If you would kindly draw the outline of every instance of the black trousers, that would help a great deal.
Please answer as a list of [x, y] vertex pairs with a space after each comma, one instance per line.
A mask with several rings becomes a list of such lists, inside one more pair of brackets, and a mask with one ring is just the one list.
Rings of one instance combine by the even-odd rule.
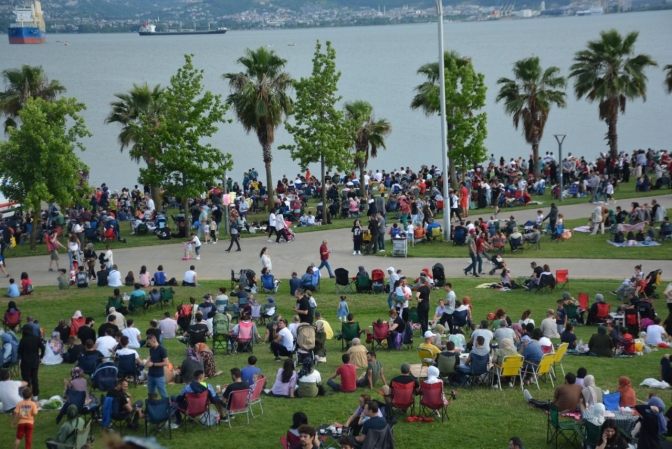
[[273, 353], [276, 357], [287, 356], [291, 356], [291, 351], [289, 351], [286, 347], [281, 344], [274, 341], [274, 342], [271, 343], [270, 348]]
[[443, 325], [445, 327], [450, 331], [452, 330], [453, 324], [453, 319], [452, 314], [444, 313], [443, 313], [439, 320], [439, 323]]
[[28, 383], [32, 390], [34, 396], [39, 396], [39, 385], [38, 372], [39, 366], [32, 366], [25, 364], [21, 364], [20, 368], [22, 380]]
[[239, 234], [232, 234], [230, 244], [227, 250], [228, 251], [231, 249], [234, 243], [237, 245], [237, 249], [240, 250], [241, 250], [240, 244], [239, 241]]
[[428, 330], [429, 326], [428, 322], [429, 320], [428, 315], [429, 311], [426, 309], [417, 309], [418, 319], [421, 326], [423, 335]]

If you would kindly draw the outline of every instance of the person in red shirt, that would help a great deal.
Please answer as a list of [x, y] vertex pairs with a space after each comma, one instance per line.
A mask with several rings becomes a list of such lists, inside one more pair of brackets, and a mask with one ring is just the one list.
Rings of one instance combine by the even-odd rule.
[[462, 211], [462, 217], [468, 217], [469, 205], [469, 195], [468, 190], [465, 183], [463, 182], [461, 183], [460, 194], [460, 204]]
[[484, 250], [492, 250], [491, 246], [487, 242], [484, 237], [484, 231], [480, 231], [476, 240], [476, 244], [478, 267], [478, 275], [483, 274], [482, 268], [483, 260], [484, 256], [487, 260], [491, 260], [491, 259]]
[[332, 269], [328, 260], [331, 250], [329, 250], [327, 246], [328, 240], [323, 240], [322, 244], [319, 249], [320, 255], [321, 264], [319, 265], [318, 270], [320, 270], [324, 267], [326, 267], [330, 278], [336, 277], [333, 274]]
[[[356, 379], [356, 369], [354, 365], [350, 364], [350, 358], [349, 354], [342, 354], [342, 360], [343, 364], [339, 367], [333, 375], [328, 378], [327, 385], [337, 392], [353, 392], [357, 390]], [[341, 383], [339, 384], [332, 380], [339, 376], [341, 377]]]

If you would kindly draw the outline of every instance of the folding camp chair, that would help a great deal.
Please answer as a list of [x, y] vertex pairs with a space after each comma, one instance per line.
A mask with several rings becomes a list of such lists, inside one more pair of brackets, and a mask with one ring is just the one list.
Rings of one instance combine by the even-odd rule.
[[551, 369], [552, 376], [557, 379], [556, 371], [555, 370], [555, 365], [559, 365], [564, 377], [565, 375], [564, 366], [562, 365], [562, 361], [567, 351], [569, 344], [567, 343], [562, 343], [557, 349], [555, 353], [555, 357]]
[[540, 388], [538, 381], [541, 376], [546, 376], [550, 379], [553, 386], [554, 387], [553, 377], [551, 375], [551, 371], [550, 371], [555, 360], [555, 353], [550, 353], [544, 355], [539, 364], [535, 364], [531, 362], [525, 362], [527, 367], [525, 371], [528, 373], [532, 374], [532, 382], [536, 384], [539, 390]]
[[370, 278], [366, 275], [357, 275], [355, 282], [356, 289], [357, 293], [372, 293], [372, 283]]
[[138, 382], [139, 378], [138, 371], [134, 354], [128, 354], [126, 355], [116, 356], [115, 360], [117, 367], [117, 375], [119, 379], [123, 378], [125, 379], [132, 378], [133, 385], [137, 387]]
[[355, 284], [355, 282], [349, 278], [349, 271], [343, 268], [338, 268], [334, 271], [335, 279], [335, 287], [336, 293], [348, 293], [353, 294], [354, 292], [353, 287]]
[[410, 416], [415, 415], [415, 392], [414, 390], [415, 386], [414, 382], [403, 384], [395, 382], [391, 382], [392, 398], [390, 405], [393, 413], [398, 413], [406, 417], [408, 411], [410, 410]]
[[558, 289], [562, 289], [566, 287], [568, 285], [569, 281], [568, 272], [570, 270], [556, 270], [555, 276], [555, 280], [556, 286]]
[[589, 306], [589, 295], [584, 293], [578, 293], [579, 310], [584, 311], [588, 310]]
[[458, 362], [455, 356], [449, 356], [439, 353], [437, 360], [437, 365], [439, 369], [440, 374], [440, 378], [444, 379], [444, 383], [451, 383], [455, 381], [457, 373], [456, 367]]
[[575, 446], [582, 434], [582, 433], [577, 423], [573, 421], [560, 421], [560, 412], [555, 405], [550, 405], [547, 421], [547, 444], [551, 444], [554, 440], [556, 449], [558, 449], [558, 439], [562, 436], [564, 441], [561, 447], [562, 448], [569, 444]]
[[426, 416], [436, 416], [437, 412], [441, 419], [442, 423], [447, 417], [449, 420], [447, 409], [448, 401], [444, 401], [443, 388], [443, 383], [437, 383], [429, 384], [423, 381], [421, 384], [420, 414]]
[[147, 438], [151, 434], [156, 435], [167, 436], [169, 440], [172, 439], [172, 434], [170, 422], [170, 414], [171, 404], [169, 398], [155, 399], [157, 400], [147, 399], [145, 402], [145, 434]]
[[231, 285], [232, 290], [235, 286], [239, 284], [240, 280], [240, 278], [237, 278], [236, 275], [235, 270], [231, 269], [231, 280], [230, 278], [231, 284]]
[[200, 422], [200, 417], [203, 415], [209, 415], [210, 411], [209, 407], [210, 403], [209, 394], [209, 390], [206, 390], [198, 394], [190, 393], [185, 393], [185, 405], [183, 409], [178, 407], [177, 411], [183, 415], [184, 422], [182, 426], [185, 433], [199, 426], [208, 429], [210, 428]]
[[118, 400], [116, 400], [112, 397], [101, 397], [102, 409], [102, 417], [101, 426], [108, 431], [113, 430], [118, 432], [120, 436], [123, 436], [124, 429], [127, 428], [129, 416], [120, 417], [119, 412], [120, 405]]
[[359, 323], [357, 322], [349, 323], [351, 322], [343, 322], [342, 325], [341, 333], [342, 351], [344, 351], [349, 347], [351, 343], [354, 338], [358, 338], [361, 332], [360, 331]]
[[387, 341], [387, 338], [389, 330], [389, 322], [383, 322], [379, 324], [376, 322], [372, 322], [373, 331], [371, 345], [371, 350], [383, 349], [383, 341]]
[[488, 369], [489, 355], [478, 355], [470, 352], [471, 363], [470, 361], [470, 371], [467, 375], [467, 381], [464, 386], [468, 386], [468, 387], [481, 385], [488, 386], [492, 383], [489, 380], [491, 376], [491, 371]]
[[501, 383], [501, 377], [511, 377], [514, 385], [517, 377], [520, 382], [521, 391], [523, 387], [522, 371], [524, 359], [522, 355], [510, 355], [512, 356], [507, 356], [502, 360], [501, 365], [494, 364], [495, 371], [495, 375], [497, 378], [497, 385], [500, 391], [502, 390]]
[[58, 449], [81, 449], [89, 443], [89, 439], [91, 428], [91, 422], [90, 422], [86, 423], [83, 429], [75, 429], [74, 432], [75, 443], [73, 444], [59, 443], [53, 440], [48, 443]]
[[418, 347], [417, 350], [417, 354], [423, 367], [427, 367], [431, 366], [434, 362], [434, 358], [432, 356], [432, 352], [427, 349], [422, 348]]
[[413, 333], [420, 335], [422, 329], [421, 325], [419, 321], [419, 315], [418, 317], [417, 307], [410, 307], [408, 313], [408, 325], [412, 326]]
[[230, 393], [227, 403], [229, 417], [228, 421], [229, 427], [232, 427], [231, 422], [234, 415], [241, 414], [246, 414], [247, 420], [247, 424], [249, 424], [250, 405], [248, 400], [249, 390], [237, 390]]
[[253, 353], [253, 333], [254, 323], [242, 321], [238, 325], [238, 335], [236, 341], [236, 352], [246, 352]]
[[161, 299], [160, 303], [162, 307], [169, 304], [173, 307], [175, 307], [174, 298], [174, 289], [171, 287], [162, 287], [160, 290], [161, 295]]
[[16, 310], [14, 312], [10, 312], [6, 311], [4, 317], [3, 321], [4, 331], [13, 330], [21, 324], [22, 320], [20, 311]]
[[254, 418], [258, 417], [254, 414], [252, 406], [258, 404], [260, 408], [260, 415], [263, 414], [263, 409], [261, 397], [261, 393], [262, 393], [267, 380], [267, 378], [261, 378], [254, 384], [254, 388], [250, 394], [248, 399], [250, 412]]
[[95, 353], [87, 356], [85, 353], [81, 353], [78, 357], [78, 365], [82, 370], [84, 374], [91, 376], [96, 370], [96, 368], [100, 361], [99, 357]]

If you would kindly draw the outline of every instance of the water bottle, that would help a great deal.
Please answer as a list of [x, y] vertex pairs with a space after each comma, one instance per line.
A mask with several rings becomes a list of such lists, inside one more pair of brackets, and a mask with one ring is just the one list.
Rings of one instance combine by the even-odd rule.
[[124, 293], [123, 296], [122, 300], [126, 302], [130, 299], [127, 293]]
[[153, 286], [154, 286], [154, 279], [151, 279], [150, 281], [150, 285]]

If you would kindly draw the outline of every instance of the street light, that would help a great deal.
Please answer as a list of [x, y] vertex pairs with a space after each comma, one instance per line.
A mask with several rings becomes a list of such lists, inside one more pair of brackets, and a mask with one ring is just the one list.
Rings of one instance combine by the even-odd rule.
[[450, 241], [451, 230], [450, 217], [450, 202], [448, 186], [448, 166], [449, 162], [448, 157], [446, 112], [445, 93], [445, 75], [444, 52], [443, 10], [442, 0], [436, 0], [438, 29], [439, 49], [439, 73], [440, 95], [441, 144], [442, 160], [443, 195], [444, 241]]
[[563, 192], [563, 184], [562, 161], [563, 163], [562, 154], [562, 145], [564, 140], [566, 136], [565, 134], [553, 134], [559, 146], [559, 151], [560, 171], [558, 172], [559, 184], [559, 201], [562, 202]]

